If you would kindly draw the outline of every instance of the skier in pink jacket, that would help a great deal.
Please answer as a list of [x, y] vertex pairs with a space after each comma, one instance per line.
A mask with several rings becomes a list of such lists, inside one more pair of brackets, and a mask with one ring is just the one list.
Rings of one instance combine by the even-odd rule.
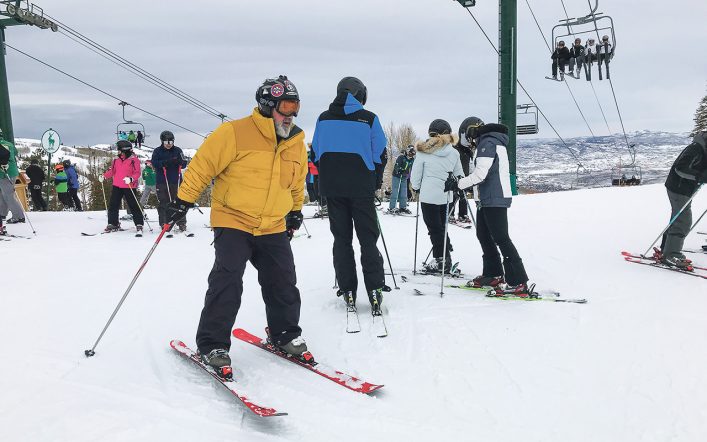
[[120, 230], [119, 211], [121, 200], [125, 198], [126, 203], [130, 209], [138, 233], [142, 232], [144, 219], [134, 193], [137, 186], [141, 171], [141, 164], [139, 158], [133, 155], [132, 144], [126, 140], [121, 140], [116, 143], [116, 147], [118, 151], [118, 157], [114, 159], [111, 166], [99, 179], [102, 183], [105, 178], [113, 178], [113, 185], [108, 208], [108, 224], [104, 232], [109, 232]]

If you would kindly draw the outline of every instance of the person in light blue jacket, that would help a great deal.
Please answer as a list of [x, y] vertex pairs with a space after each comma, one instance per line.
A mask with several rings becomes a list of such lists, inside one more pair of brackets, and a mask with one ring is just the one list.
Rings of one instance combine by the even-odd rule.
[[448, 204], [453, 201], [453, 192], [444, 192], [445, 183], [451, 171], [454, 177], [464, 176], [459, 154], [452, 146], [458, 142], [458, 137], [452, 133], [451, 126], [445, 120], [437, 119], [430, 124], [428, 131], [429, 137], [426, 141], [418, 142], [416, 146], [418, 154], [411, 171], [411, 186], [419, 195], [423, 217], [431, 240], [433, 249], [432, 253], [434, 260], [425, 266], [424, 271], [435, 273], [441, 273], [444, 264], [444, 272], [449, 273], [452, 263], [450, 254], [452, 247], [447, 236], [446, 258], [443, 259], [444, 249], [446, 216], [449, 209]]

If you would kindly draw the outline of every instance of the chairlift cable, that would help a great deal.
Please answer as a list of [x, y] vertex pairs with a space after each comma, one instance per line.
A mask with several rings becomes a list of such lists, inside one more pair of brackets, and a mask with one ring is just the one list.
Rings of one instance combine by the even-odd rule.
[[[578, 168], [584, 168], [576, 153], [572, 150], [552, 124], [548, 118], [529, 93], [520, 81], [516, 77], [516, 81], [543, 118], [560, 140], [564, 146], [570, 153], [577, 163]], [[465, 8], [476, 24], [495, 52], [500, 55], [500, 54], [496, 46], [489, 37], [472, 12], [467, 8]]]
[[[63, 32], [62, 28], [58, 31], [78, 44], [83, 46], [112, 63], [138, 77], [173, 95], [176, 95], [174, 93], [157, 82], [146, 76], [140, 72], [133, 69], [113, 59], [101, 51], [80, 40], [71, 34]], [[217, 116], [214, 112], [183, 98], [179, 96], [176, 97], [189, 104], [196, 107], [212, 116]]]
[[589, 81], [590, 84], [594, 94], [596, 100], [599, 107], [604, 120], [607, 127], [608, 133], [611, 135], [613, 133], [611, 129], [610, 128], [609, 124], [602, 107], [601, 102], [600, 102], [594, 87], [593, 82]]
[[[118, 101], [125, 101], [95, 86], [68, 73], [21, 50], [16, 48], [5, 42], [4, 46], [10, 48], [23, 55], [40, 63], [89, 87], [101, 93]], [[194, 131], [153, 113], [148, 111], [133, 104], [128, 103], [127, 105], [167, 123], [171, 124], [206, 139], [206, 136]]]
[[[115, 53], [89, 38], [55, 18], [45, 14], [48, 17], [61, 26], [61, 28], [67, 31], [77, 38], [78, 38], [122, 64], [130, 69], [140, 73], [141, 75], [146, 76], [159, 83], [166, 88], [170, 90], [167, 92], [179, 98], [208, 113], [213, 116], [220, 118], [223, 113], [170, 84], [158, 77]], [[68, 36], [65, 32], [61, 34]]]

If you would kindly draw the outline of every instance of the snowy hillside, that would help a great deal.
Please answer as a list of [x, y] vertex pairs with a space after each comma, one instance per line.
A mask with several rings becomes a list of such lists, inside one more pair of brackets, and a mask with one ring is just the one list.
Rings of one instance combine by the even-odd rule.
[[[237, 340], [231, 347], [236, 379], [254, 400], [290, 413], [288, 417], [256, 418], [228, 393], [168, 347], [174, 337], [192, 346], [213, 257], [207, 217], [191, 211], [188, 219], [197, 237], [163, 239], [92, 359], [86, 359], [82, 352], [92, 345], [156, 236], [134, 238], [130, 232], [83, 238], [79, 232], [98, 232], [104, 225], [104, 213], [31, 213], [38, 235], [30, 240], [2, 241], [3, 281], [0, 302], [0, 332], [7, 350], [0, 368], [0, 441], [311, 441], [703, 441], [707, 430], [707, 380], [704, 338], [707, 334], [707, 280], [623, 262], [621, 249], [642, 252], [668, 221], [668, 203], [662, 185], [627, 188], [609, 188], [519, 196], [510, 211], [511, 233], [533, 280], [542, 289], [557, 289], [566, 297], [589, 299], [587, 305], [495, 300], [473, 292], [449, 288], [441, 299], [437, 278], [426, 277], [402, 284], [400, 274], [410, 274], [413, 261], [415, 218], [380, 216], [400, 289], [387, 294], [384, 300], [389, 336], [381, 340], [372, 333], [368, 306], [359, 301], [363, 331], [354, 335], [345, 333], [345, 307], [332, 291], [331, 238], [326, 220], [306, 220], [312, 239], [298, 238], [292, 242], [303, 301], [301, 325], [311, 350], [320, 361], [385, 387], [373, 397], [357, 394]], [[255, 272], [249, 266], [245, 276], [245, 291], [237, 325], [262, 336], [266, 318]], [[451, 226], [454, 257], [469, 276], [480, 272], [480, 249], [472, 231]], [[419, 262], [430, 248], [427, 235], [420, 231]], [[695, 214], [707, 209], [707, 193], [695, 200]], [[688, 247], [703, 244], [707, 236], [694, 234], [687, 240]], [[11, 233], [31, 235], [29, 225], [9, 226]], [[692, 255], [697, 263], [707, 266], [707, 256]], [[414, 287], [427, 294], [415, 297]]]

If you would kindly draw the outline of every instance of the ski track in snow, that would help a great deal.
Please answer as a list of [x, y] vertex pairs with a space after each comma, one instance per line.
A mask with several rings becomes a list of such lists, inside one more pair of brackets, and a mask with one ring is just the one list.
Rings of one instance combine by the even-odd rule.
[[[91, 347], [157, 235], [150, 233], [135, 239], [130, 231], [84, 238], [78, 233], [101, 231], [105, 214], [31, 213], [38, 235], [31, 240], [2, 242], [4, 283], [0, 303], [0, 334], [18, 360], [0, 365], [0, 441], [182, 441], [207, 440], [288, 441], [430, 441], [484, 440], [503, 441], [702, 441], [707, 433], [707, 358], [705, 352], [707, 285], [697, 278], [624, 263], [621, 249], [642, 253], [668, 220], [668, 202], [662, 184], [629, 188], [606, 188], [516, 197], [509, 213], [511, 235], [538, 290], [559, 290], [564, 298], [588, 298], [586, 305], [505, 301], [487, 298], [481, 293], [448, 288], [440, 298], [437, 278], [401, 280], [399, 274], [412, 272], [415, 218], [380, 216], [399, 288], [383, 295], [389, 337], [376, 338], [359, 266], [358, 306], [362, 329], [358, 334], [345, 333], [346, 308], [333, 289], [332, 242], [327, 219], [306, 223], [312, 237], [292, 241], [302, 299], [301, 326], [310, 348], [319, 361], [366, 381], [386, 385], [370, 397], [356, 393], [233, 338], [231, 349], [235, 377], [243, 392], [256, 403], [290, 413], [288, 417], [260, 418], [252, 414], [224, 389], [169, 348], [170, 339], [180, 339], [192, 347], [213, 258], [212, 235], [205, 230], [194, 238], [163, 239], [91, 359], [84, 358], [83, 350]], [[249, 265], [244, 276], [244, 296], [236, 325], [264, 337], [265, 313], [255, 270]], [[469, 278], [480, 273], [481, 253], [473, 230], [450, 229], [454, 259]], [[417, 262], [423, 261], [431, 244], [421, 221]], [[189, 213], [191, 227], [209, 223], [207, 214]], [[707, 196], [697, 195], [692, 212], [698, 214], [707, 208]], [[694, 248], [704, 243], [704, 236], [690, 235], [685, 246]], [[31, 235], [28, 225], [8, 226], [11, 233]], [[696, 263], [707, 265], [707, 258], [694, 255]], [[414, 296], [414, 287], [426, 295]]]

